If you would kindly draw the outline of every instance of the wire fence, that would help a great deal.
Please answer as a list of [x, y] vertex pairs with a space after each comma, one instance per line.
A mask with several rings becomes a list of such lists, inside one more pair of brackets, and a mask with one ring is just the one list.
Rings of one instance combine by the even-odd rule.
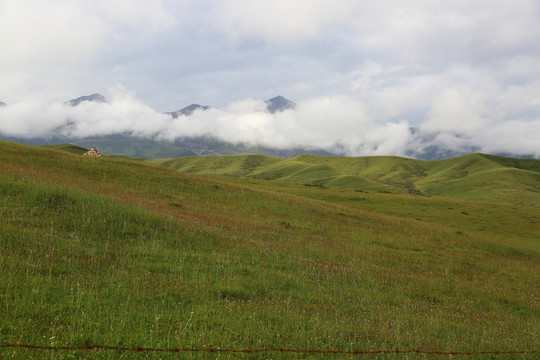
[[0, 348], [18, 348], [48, 350], [109, 350], [143, 352], [170, 352], [187, 353], [194, 352], [221, 353], [263, 353], [267, 352], [288, 353], [319, 354], [336, 354], [359, 355], [396, 354], [413, 354], [411, 353], [430, 355], [463, 355], [467, 356], [480, 355], [497, 355], [540, 354], [540, 350], [502, 351], [451, 351], [429, 350], [414, 349], [408, 350], [370, 350], [366, 351], [358, 350], [349, 351], [343, 350], [325, 350], [303, 349], [273, 348], [274, 347], [255, 349], [238, 349], [216, 348], [161, 348], [139, 347], [124, 347], [105, 345], [96, 345], [88, 344], [80, 346], [49, 346], [30, 344], [3, 344]]

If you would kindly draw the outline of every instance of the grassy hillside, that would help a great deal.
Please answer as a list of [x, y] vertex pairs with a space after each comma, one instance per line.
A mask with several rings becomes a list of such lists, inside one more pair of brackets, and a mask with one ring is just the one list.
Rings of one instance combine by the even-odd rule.
[[[285, 159], [243, 156], [239, 157], [213, 157], [151, 160], [152, 163], [185, 172], [212, 175], [224, 175], [323, 186], [333, 186], [364, 191], [388, 192], [398, 194], [437, 196], [455, 199], [510, 203], [523, 206], [540, 206], [540, 160], [524, 159], [513, 159], [481, 154], [472, 154], [450, 159], [430, 161], [426, 161], [394, 157], [361, 157], [357, 158], [335, 157], [322, 157], [311, 155], [301, 155], [291, 159]], [[251, 161], [251, 166], [244, 166]]]
[[[214, 178], [191, 175], [122, 158], [91, 158], [60, 151], [0, 142], [0, 344], [23, 343], [59, 346], [93, 344], [152, 347], [286, 348], [360, 350], [427, 349], [462, 351], [538, 350], [540, 321], [540, 253], [538, 224], [540, 213], [538, 208], [370, 192], [228, 177]], [[54, 351], [0, 348], [0, 355], [12, 358], [178, 358], [178, 354], [134, 352], [129, 354], [112, 351]], [[241, 166], [228, 165], [246, 173], [255, 173], [261, 164], [276, 165], [275, 159], [245, 157]], [[191, 353], [184, 357], [204, 359], [235, 356], [231, 354]], [[244, 355], [249, 358], [269, 358], [277, 354], [260, 353]], [[327, 164], [314, 164], [316, 173], [328, 173]], [[425, 358], [421, 355], [409, 354], [390, 358]], [[298, 358], [298, 354], [278, 354], [282, 358]], [[332, 355], [312, 355], [308, 358], [336, 358]], [[534, 359], [533, 353], [517, 358]], [[497, 356], [499, 360], [516, 356]], [[385, 355], [369, 357], [388, 359]]]
[[71, 153], [76, 155], [80, 155], [89, 150], [89, 149], [74, 145], [68, 144], [58, 144], [56, 145], [43, 145], [42, 147], [46, 149], [51, 149], [58, 150]]

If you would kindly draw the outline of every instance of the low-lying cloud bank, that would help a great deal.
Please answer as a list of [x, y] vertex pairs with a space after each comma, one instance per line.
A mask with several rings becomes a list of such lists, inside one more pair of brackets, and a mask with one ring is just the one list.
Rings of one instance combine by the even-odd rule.
[[78, 138], [123, 133], [169, 141], [188, 137], [211, 136], [227, 142], [266, 146], [279, 149], [298, 148], [319, 149], [350, 156], [384, 155], [415, 156], [427, 148], [435, 146], [457, 152], [478, 151], [488, 153], [501, 153], [517, 156], [533, 156], [540, 159], [540, 119], [533, 116], [511, 117], [519, 111], [505, 111], [487, 106], [484, 100], [466, 92], [449, 89], [440, 93], [433, 101], [419, 125], [412, 127], [408, 120], [380, 120], [373, 116], [370, 107], [360, 101], [344, 96], [321, 97], [298, 103], [295, 109], [290, 109], [272, 114], [267, 111], [265, 101], [248, 99], [232, 103], [223, 109], [198, 110], [189, 115], [176, 118], [152, 109], [123, 88], [117, 87], [107, 91], [107, 102], [82, 102], [77, 106], [61, 103], [23, 102], [0, 106], [0, 135], [19, 138], [56, 137]]

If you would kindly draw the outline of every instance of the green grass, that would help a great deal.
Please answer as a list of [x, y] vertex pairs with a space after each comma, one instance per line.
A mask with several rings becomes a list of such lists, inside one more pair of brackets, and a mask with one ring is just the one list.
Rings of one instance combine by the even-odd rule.
[[[218, 176], [212, 178], [186, 174], [122, 158], [89, 158], [54, 150], [0, 142], [0, 344], [25, 343], [62, 346], [66, 345], [105, 344], [114, 346], [255, 348], [271, 347], [351, 350], [430, 349], [462, 351], [539, 350], [540, 306], [538, 302], [540, 259], [538, 222], [540, 218], [539, 207], [467, 201], [328, 186], [306, 186], [302, 184]], [[68, 351], [0, 349], [1, 356], [19, 358], [178, 358], [177, 354], [134, 352], [130, 354], [104, 350]], [[271, 166], [278, 161], [262, 157], [244, 157], [237, 165], [228, 164], [240, 173], [254, 173], [261, 163]], [[183, 354], [188, 358], [242, 358], [238, 354]], [[245, 354], [245, 358], [299, 358], [298, 354]], [[533, 359], [534, 355], [498, 356], [477, 356], [482, 359]], [[374, 359], [431, 357], [412, 354], [369, 356]], [[328, 164], [316, 164], [315, 173], [326, 173]], [[309, 358], [336, 358], [332, 355], [305, 355]]]
[[88, 151], [88, 149], [82, 147], [69, 144], [59, 144], [55, 145], [43, 145], [42, 147], [46, 149], [53, 149], [62, 151], [67, 152], [78, 155], [82, 155], [83, 153]]
[[322, 186], [327, 186], [366, 191], [443, 197], [451, 199], [485, 201], [526, 206], [540, 206], [540, 160], [528, 159], [515, 159], [479, 154], [472, 154], [450, 159], [430, 161], [425, 161], [388, 156], [351, 158], [343, 157], [323, 157], [312, 155], [300, 155], [292, 159], [281, 159], [258, 156], [258, 161], [246, 170], [243, 165], [247, 157], [204, 157], [150, 160], [150, 163], [185, 172], [209, 175], [220, 175]]

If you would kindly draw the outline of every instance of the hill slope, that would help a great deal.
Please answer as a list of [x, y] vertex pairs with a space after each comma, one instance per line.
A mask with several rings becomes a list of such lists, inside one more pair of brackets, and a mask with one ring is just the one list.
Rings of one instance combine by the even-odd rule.
[[302, 155], [289, 159], [266, 158], [258, 156], [247, 156], [227, 158], [213, 157], [151, 160], [152, 163], [185, 172], [212, 175], [224, 175], [323, 186], [335, 186], [365, 191], [390, 192], [400, 194], [425, 195], [467, 200], [492, 201], [528, 206], [540, 206], [540, 160], [513, 159], [481, 154], [471, 154], [450, 159], [430, 161], [426, 161], [394, 157], [323, 157], [311, 155]]
[[[499, 351], [536, 349], [539, 339], [540, 309], [538, 302], [540, 262], [538, 227], [525, 221], [535, 222], [540, 218], [538, 209], [376, 193], [363, 194], [347, 189], [324, 189], [293, 184], [232, 178], [219, 180], [186, 174], [119, 158], [88, 158], [61, 151], [0, 142], [0, 267], [4, 276], [0, 277], [0, 338], [3, 343], [25, 343], [59, 346], [94, 344], [153, 347], [290, 348], [358, 350], [425, 349]], [[455, 222], [430, 218], [423, 205], [412, 205], [419, 200], [432, 202], [433, 209], [453, 208], [468, 213]], [[263, 157], [243, 162], [245, 173], [253, 173], [259, 165], [272, 166], [277, 161]], [[10, 357], [23, 358], [46, 356], [37, 349], [10, 349]], [[91, 356], [114, 359], [119, 354], [97, 349]], [[481, 235], [472, 231], [479, 220], [486, 228]], [[60, 353], [66, 357], [88, 357], [84, 352]], [[177, 354], [160, 353], [155, 356], [176, 358]], [[358, 205], [365, 201], [373, 208], [369, 211]], [[144, 359], [149, 353], [132, 353]], [[329, 172], [324, 165], [315, 172]], [[393, 208], [397, 215], [390, 215], [386, 208]], [[205, 354], [194, 354], [193, 358], [205, 358]], [[264, 358], [267, 354], [254, 354], [254, 358]]]
[[43, 145], [42, 147], [45, 149], [52, 149], [66, 152], [77, 155], [80, 155], [89, 150], [86, 148], [74, 145], [66, 144], [58, 144], [56, 145]]

